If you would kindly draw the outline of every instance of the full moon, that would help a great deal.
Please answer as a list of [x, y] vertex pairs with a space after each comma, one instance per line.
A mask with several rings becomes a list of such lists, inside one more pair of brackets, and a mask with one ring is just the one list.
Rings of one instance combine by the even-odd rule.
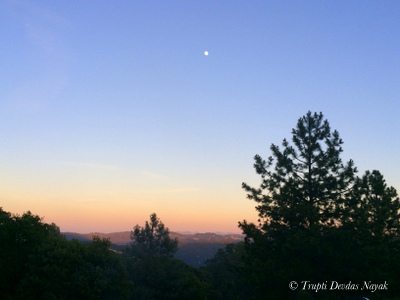
[[209, 52], [208, 51], [204, 51], [204, 55], [207, 56], [208, 56]]

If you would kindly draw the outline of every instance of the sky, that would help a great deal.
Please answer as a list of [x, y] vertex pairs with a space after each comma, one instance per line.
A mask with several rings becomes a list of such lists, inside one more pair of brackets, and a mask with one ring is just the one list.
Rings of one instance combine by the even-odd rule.
[[253, 168], [253, 155], [270, 156], [270, 144], [280, 144], [283, 138], [291, 139], [291, 131], [298, 119], [309, 111], [323, 113], [333, 129], [337, 129], [344, 141], [342, 159], [353, 159], [361, 174], [366, 170], [380, 169], [389, 185], [400, 191], [400, 161], [398, 157], [400, 145], [400, 1], [173, 1], [44, 1], [0, 0], [0, 207], [7, 211], [20, 214], [28, 210], [59, 226], [61, 231], [92, 232], [109, 232], [130, 230], [137, 224], [142, 225], [154, 211], [171, 231], [216, 232], [239, 232], [238, 220], [256, 221], [255, 203], [247, 199], [241, 187], [242, 181], [257, 187], [260, 181]]

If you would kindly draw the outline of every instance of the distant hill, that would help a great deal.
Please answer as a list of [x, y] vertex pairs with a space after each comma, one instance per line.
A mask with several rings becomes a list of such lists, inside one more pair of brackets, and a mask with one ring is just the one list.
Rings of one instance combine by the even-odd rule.
[[[244, 236], [240, 234], [232, 234], [202, 233], [185, 233], [170, 232], [171, 238], [178, 238], [178, 250], [175, 257], [184, 261], [190, 265], [198, 267], [204, 264], [206, 260], [212, 258], [219, 249], [230, 243], [236, 243], [243, 240]], [[130, 235], [130, 231], [122, 231], [124, 232], [103, 233], [95, 232], [83, 234], [71, 232], [63, 232], [62, 234], [68, 239], [76, 239], [82, 242], [88, 242], [92, 241], [92, 237], [97, 235], [101, 238], [109, 238], [111, 243], [113, 244], [113, 248], [119, 249], [131, 242]]]

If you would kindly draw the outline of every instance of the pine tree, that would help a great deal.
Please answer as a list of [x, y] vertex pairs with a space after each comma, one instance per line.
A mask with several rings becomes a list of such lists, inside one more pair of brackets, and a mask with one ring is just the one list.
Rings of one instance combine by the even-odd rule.
[[[301, 229], [316, 229], [322, 225], [333, 226], [339, 217], [340, 206], [345, 202], [348, 193], [354, 185], [356, 169], [352, 160], [344, 164], [340, 157], [343, 142], [336, 130], [331, 132], [328, 121], [324, 119], [322, 114], [308, 112], [306, 116], [299, 119], [296, 128], [292, 130], [293, 147], [285, 138], [282, 143], [283, 149], [276, 145], [271, 145], [272, 154], [267, 161], [256, 155], [254, 167], [262, 179], [260, 187], [255, 189], [244, 182], [242, 186], [248, 193], [248, 198], [254, 200], [258, 203], [257, 209], [260, 219], [260, 230], [268, 230], [269, 234], [280, 228]], [[244, 223], [240, 225], [243, 230], [247, 229]]]
[[[334, 279], [340, 282], [369, 280], [384, 281], [389, 279], [393, 286], [400, 279], [397, 271], [400, 261], [399, 241], [400, 227], [400, 202], [395, 189], [387, 186], [379, 171], [367, 172], [361, 177], [356, 176], [357, 170], [352, 160], [344, 163], [341, 158], [343, 141], [336, 130], [332, 131], [328, 122], [321, 113], [308, 113], [297, 121], [297, 126], [292, 131], [292, 143], [284, 139], [281, 148], [273, 143], [270, 148], [272, 154], [266, 161], [259, 155], [255, 156], [254, 168], [261, 177], [260, 187], [252, 187], [246, 183], [242, 184], [248, 198], [255, 201], [259, 217], [258, 224], [238, 222], [245, 235], [248, 275], [254, 284], [254, 298], [279, 299], [302, 296], [288, 289], [289, 281], [300, 281], [323, 282]], [[312, 298], [323, 295], [325, 300], [336, 295], [320, 293], [317, 296], [310, 290]], [[392, 290], [389, 294], [395, 295], [397, 289]]]
[[169, 230], [164, 224], [157, 216], [155, 213], [150, 215], [150, 222], [146, 221], [145, 226], [143, 227], [136, 225], [131, 232], [131, 238], [132, 242], [130, 246], [132, 251], [138, 255], [155, 256], [162, 256], [173, 257], [176, 252], [178, 248], [178, 243], [177, 239], [171, 239], [169, 234]]

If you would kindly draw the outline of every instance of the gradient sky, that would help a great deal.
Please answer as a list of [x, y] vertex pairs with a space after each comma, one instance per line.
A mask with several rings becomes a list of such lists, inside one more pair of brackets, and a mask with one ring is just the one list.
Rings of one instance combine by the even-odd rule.
[[239, 232], [237, 221], [256, 220], [255, 203], [247, 200], [241, 182], [258, 185], [259, 181], [252, 167], [254, 154], [268, 157], [270, 143], [280, 144], [283, 138], [291, 138], [291, 130], [308, 110], [322, 112], [344, 140], [344, 160], [353, 158], [360, 171], [379, 169], [389, 184], [400, 190], [400, 45], [400, 1], [101, 1], [26, 1], [0, 0], [0, 207], [15, 214], [29, 210], [43, 217], [45, 222], [54, 222], [64, 231], [86, 232], [131, 230], [134, 225], [143, 224], [154, 211], [172, 231], [208, 231]]

